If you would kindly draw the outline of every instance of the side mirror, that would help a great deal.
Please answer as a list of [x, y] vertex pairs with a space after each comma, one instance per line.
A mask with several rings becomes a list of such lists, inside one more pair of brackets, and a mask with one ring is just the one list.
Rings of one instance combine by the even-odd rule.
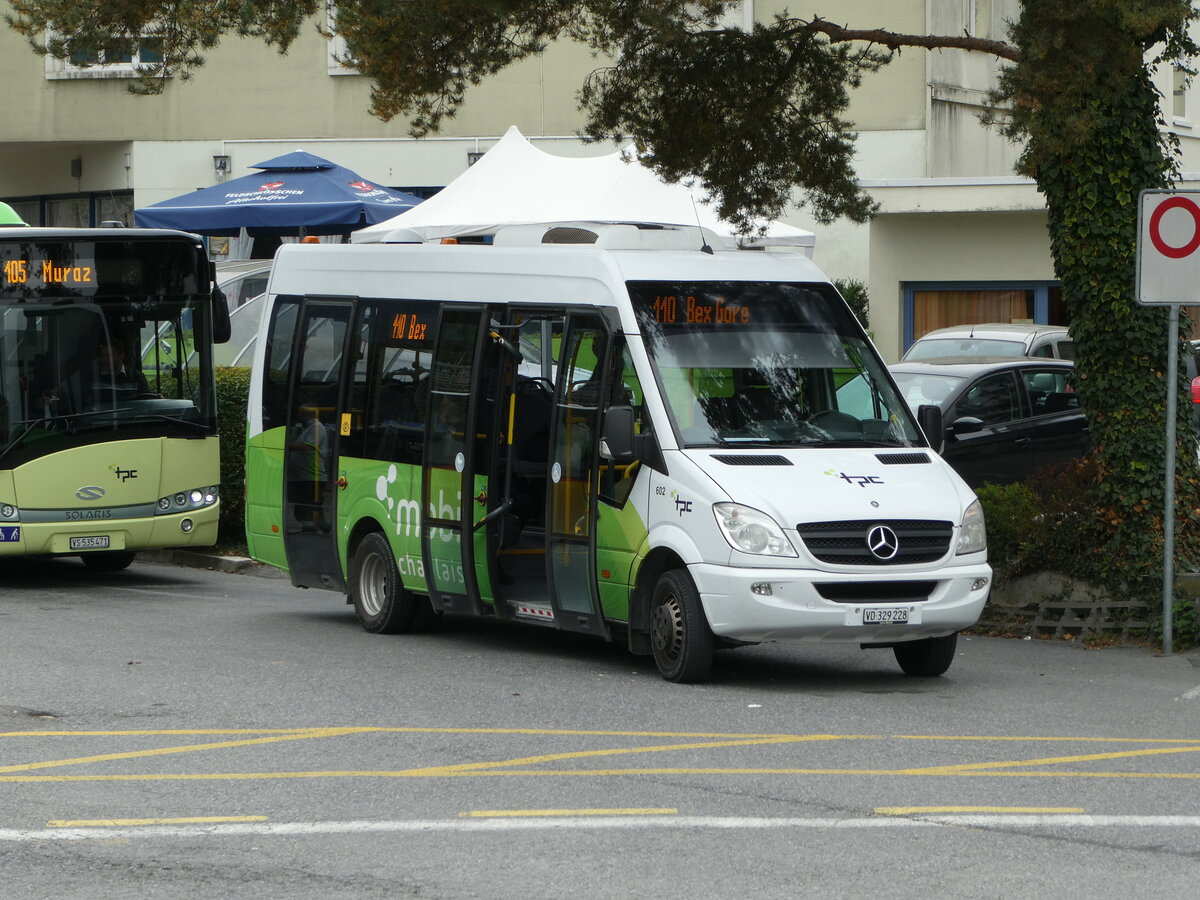
[[944, 438], [942, 412], [939, 406], [933, 405], [921, 405], [917, 411], [917, 417], [918, 423], [930, 446], [936, 453], [941, 454], [944, 447]]
[[227, 298], [222, 290], [214, 285], [211, 295], [212, 329], [214, 343], [227, 343], [231, 336], [231, 325]]
[[634, 409], [629, 406], [612, 406], [605, 413], [601, 436], [601, 455], [616, 462], [631, 462], [637, 458], [637, 437], [634, 432]]
[[982, 430], [984, 426], [984, 422], [976, 417], [960, 417], [952, 423], [950, 427], [951, 432], [955, 435], [959, 435], [976, 433]]

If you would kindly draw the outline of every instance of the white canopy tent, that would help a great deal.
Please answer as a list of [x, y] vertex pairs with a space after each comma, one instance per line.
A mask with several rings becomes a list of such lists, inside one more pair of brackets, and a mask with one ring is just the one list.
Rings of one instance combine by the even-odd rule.
[[402, 214], [352, 233], [351, 242], [385, 242], [389, 240], [412, 240], [414, 235], [425, 241], [493, 234], [502, 225], [571, 222], [637, 223], [702, 226], [719, 235], [727, 247], [791, 246], [811, 256], [815, 240], [813, 233], [779, 222], [768, 223], [763, 235], [747, 240], [736, 234], [729, 222], [719, 219], [703, 193], [684, 184], [666, 184], [629, 151], [591, 157], [557, 157], [534, 147], [513, 125], [496, 145], [442, 191]]

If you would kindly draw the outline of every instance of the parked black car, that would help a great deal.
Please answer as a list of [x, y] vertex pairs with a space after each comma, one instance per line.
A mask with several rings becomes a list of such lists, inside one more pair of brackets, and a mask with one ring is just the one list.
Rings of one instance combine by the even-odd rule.
[[1091, 446], [1087, 423], [1069, 379], [1074, 365], [1067, 360], [959, 357], [899, 363], [888, 367], [913, 411], [929, 403], [942, 409], [945, 441], [943, 456], [972, 488], [985, 483], [1019, 482], [1041, 466], [1062, 462], [1085, 454]]

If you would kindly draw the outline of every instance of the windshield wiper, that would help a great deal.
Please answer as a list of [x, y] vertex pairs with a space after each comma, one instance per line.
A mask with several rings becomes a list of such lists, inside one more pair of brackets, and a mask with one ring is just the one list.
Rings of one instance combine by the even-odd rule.
[[60, 421], [67, 423], [74, 417], [67, 415], [51, 416], [29, 420], [22, 431], [0, 450], [0, 459], [4, 458], [11, 451], [19, 446], [30, 432], [40, 425], [51, 427], [54, 422]]
[[174, 417], [159, 413], [150, 414], [142, 413], [136, 416], [132, 421], [143, 421], [148, 419], [164, 421], [187, 426], [192, 429], [200, 432], [209, 433], [210, 430], [208, 426], [202, 423]]

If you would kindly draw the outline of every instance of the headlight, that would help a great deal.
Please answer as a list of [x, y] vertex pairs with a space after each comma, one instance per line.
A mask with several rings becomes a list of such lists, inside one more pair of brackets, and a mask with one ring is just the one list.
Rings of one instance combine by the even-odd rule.
[[219, 486], [214, 485], [202, 488], [198, 488], [162, 497], [157, 502], [157, 514], [168, 514], [192, 511], [209, 507], [216, 503], [219, 498]]
[[751, 554], [787, 557], [797, 557], [796, 551], [775, 521], [769, 516], [755, 509], [734, 503], [717, 503], [713, 508], [719, 528], [727, 541], [734, 549]]
[[959, 555], [984, 551], [987, 545], [985, 521], [981, 505], [977, 499], [968, 508], [963, 517], [956, 553]]

